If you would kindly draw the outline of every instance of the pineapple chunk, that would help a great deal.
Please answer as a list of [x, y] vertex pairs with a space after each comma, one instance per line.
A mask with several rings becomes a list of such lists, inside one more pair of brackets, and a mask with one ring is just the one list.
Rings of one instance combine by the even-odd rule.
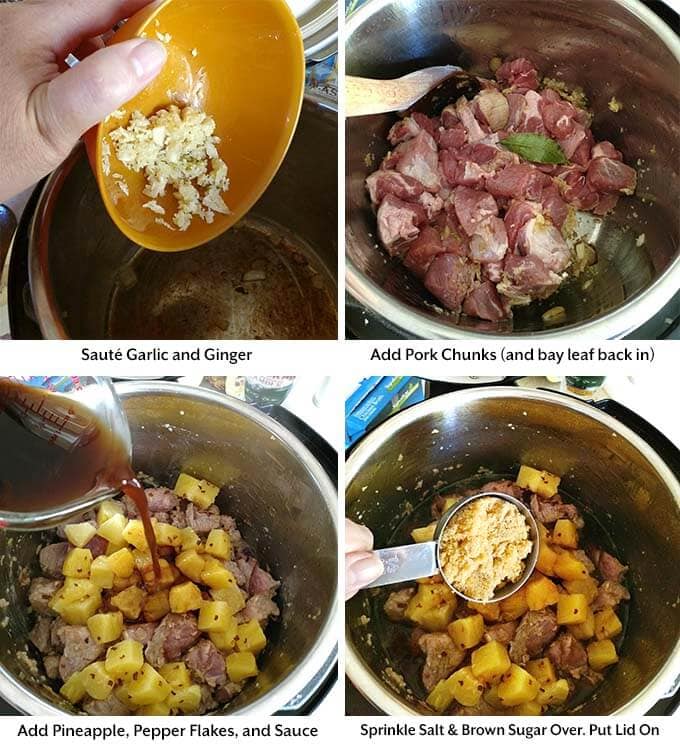
[[88, 696], [97, 700], [104, 700], [109, 697], [114, 688], [115, 682], [114, 678], [109, 675], [105, 668], [105, 663], [102, 661], [98, 661], [87, 666], [80, 672], [84, 689]]
[[267, 641], [266, 637], [258, 621], [253, 619], [247, 622], [239, 624], [236, 631], [235, 642], [236, 650], [240, 652], [249, 652], [257, 655], [265, 648]]
[[221, 631], [210, 631], [208, 637], [216, 647], [221, 651], [230, 651], [235, 649], [235, 642], [237, 633], [238, 625], [235, 617], [231, 617], [229, 620], [225, 629]]
[[175, 564], [182, 574], [191, 580], [196, 582], [200, 582], [202, 573], [206, 565], [205, 559], [194, 549], [189, 549], [178, 554], [175, 560]]
[[76, 602], [88, 596], [99, 594], [100, 590], [93, 582], [88, 579], [71, 578], [67, 577], [64, 582], [64, 584], [53, 596], [49, 603], [49, 607], [57, 612], [59, 606]]
[[454, 702], [453, 687], [447, 680], [440, 680], [435, 686], [427, 697], [426, 702], [436, 711], [440, 713], [449, 707]]
[[567, 581], [578, 580], [582, 580], [588, 577], [588, 573], [584, 564], [575, 557], [568, 550], [560, 550], [556, 559], [553, 567], [555, 575], [562, 579]]
[[205, 552], [210, 555], [222, 560], [228, 560], [231, 556], [231, 541], [227, 532], [220, 529], [212, 529], [208, 535], [205, 545]]
[[457, 604], [456, 598], [446, 584], [420, 584], [417, 592], [410, 600], [405, 611], [405, 617], [429, 631], [443, 631], [451, 620]]
[[171, 709], [167, 702], [156, 703], [140, 707], [140, 708], [136, 710], [136, 715], [157, 716], [169, 716]]
[[622, 624], [617, 615], [611, 607], [608, 607], [594, 614], [594, 632], [597, 640], [601, 640], [616, 637], [622, 630]]
[[94, 525], [88, 522], [73, 524], [68, 524], [64, 526], [64, 532], [69, 543], [73, 546], [79, 548], [85, 547], [92, 539], [96, 535], [97, 531]]
[[121, 578], [115, 575], [112, 590], [115, 592], [120, 592], [132, 586], [140, 585], [141, 581], [141, 575], [135, 570], [128, 578]]
[[169, 594], [169, 598], [170, 610], [174, 613], [183, 613], [195, 610], [200, 609], [203, 604], [203, 599], [200, 589], [193, 582], [187, 582], [171, 587]]
[[516, 482], [518, 486], [525, 488], [541, 496], [549, 498], [557, 494], [560, 481], [560, 477], [546, 471], [542, 471], [528, 466], [522, 465], [519, 470]]
[[543, 705], [555, 706], [560, 705], [566, 701], [569, 695], [570, 689], [567, 679], [560, 679], [542, 685], [539, 689], [537, 700]]
[[125, 547], [125, 541], [121, 544], [115, 544], [108, 542], [106, 550], [104, 555], [108, 556]]
[[220, 491], [218, 487], [204, 480], [200, 480], [184, 473], [180, 473], [175, 485], [174, 491], [177, 495], [190, 501], [202, 510], [207, 508], [214, 503], [215, 499]]
[[160, 522], [154, 522], [154, 532], [156, 537], [156, 541], [159, 546], [165, 546], [180, 547], [182, 544], [182, 536], [181, 529], [173, 525]]
[[497, 641], [493, 640], [480, 647], [472, 653], [471, 662], [471, 670], [475, 677], [484, 682], [493, 683], [502, 677], [511, 668], [511, 662], [507, 650], [504, 645]]
[[482, 615], [485, 621], [490, 622], [497, 622], [500, 618], [500, 606], [498, 602], [490, 603], [486, 603], [468, 602], [467, 606], [471, 609]]
[[90, 568], [90, 579], [97, 587], [108, 589], [112, 588], [114, 580], [114, 574], [107, 557], [102, 555], [94, 559]]
[[517, 706], [523, 703], [532, 701], [536, 698], [539, 688], [538, 681], [528, 672], [516, 664], [512, 664], [509, 671], [505, 674], [498, 686], [498, 694], [503, 705], [507, 707], [512, 706]]
[[165, 701], [171, 690], [169, 683], [148, 663], [144, 663], [142, 667], [132, 675], [130, 680], [123, 683], [122, 688], [128, 703], [134, 706], [145, 706]]
[[541, 715], [542, 711], [542, 707], [540, 703], [534, 700], [522, 703], [515, 708], [515, 712], [519, 715], [524, 716], [526, 715], [531, 716], [537, 716]]
[[143, 648], [143, 644], [134, 640], [126, 639], [109, 648], [106, 653], [105, 668], [108, 674], [115, 679], [130, 677], [134, 673], [139, 671], [142, 667], [144, 663]]
[[123, 578], [127, 578], [131, 576], [135, 567], [135, 562], [131, 550], [125, 547], [120, 549], [113, 553], [107, 556], [108, 564], [115, 577]]
[[546, 658], [535, 659], [527, 662], [526, 667], [527, 670], [532, 676], [536, 678], [541, 686], [544, 686], [556, 681], [557, 678], [555, 670], [550, 659], [546, 657]]
[[557, 623], [560, 625], [573, 625], [583, 623], [587, 617], [589, 609], [587, 599], [585, 595], [578, 593], [576, 594], [560, 594], [557, 604]]
[[578, 531], [574, 523], [568, 519], [561, 519], [556, 521], [552, 535], [552, 539], [555, 544], [570, 549], [578, 549]]
[[505, 709], [498, 695], [498, 685], [494, 685], [484, 692], [483, 697], [485, 702], [494, 709], [500, 711]]
[[131, 620], [137, 620], [142, 610], [145, 596], [144, 592], [138, 586], [130, 586], [117, 594], [111, 598], [111, 605], [121, 611], [125, 617]]
[[103, 524], [116, 514], [123, 514], [125, 511], [124, 505], [112, 499], [111, 500], [107, 500], [100, 504], [97, 513], [97, 525], [100, 526]]
[[95, 614], [87, 620], [87, 627], [91, 635], [97, 643], [101, 644], [110, 643], [118, 639], [123, 631], [123, 614], [117, 611], [100, 614]]
[[180, 529], [181, 549], [184, 551], [193, 550], [197, 548], [200, 542], [200, 538], [197, 533], [190, 528]]
[[200, 608], [198, 619], [198, 629], [205, 632], [215, 631], [222, 632], [226, 630], [230, 623], [230, 619], [233, 615], [228, 603], [220, 601], [204, 601]]
[[91, 551], [85, 548], [73, 548], [67, 554], [62, 567], [62, 574], [67, 577], [78, 578], [88, 578], [90, 574], [90, 569], [93, 559]]
[[147, 596], [144, 602], [143, 609], [144, 620], [147, 622], [154, 622], [161, 619], [170, 612], [169, 595], [169, 590], [162, 590]]
[[537, 559], [536, 568], [537, 570], [546, 575], [551, 576], [555, 575], [554, 566], [557, 559], [557, 554], [545, 541], [541, 540], [539, 543], [539, 554]]
[[454, 699], [463, 706], [476, 706], [481, 699], [482, 693], [484, 688], [479, 679], [473, 673], [471, 667], [467, 666], [456, 671], [445, 681], [452, 686]]
[[577, 580], [565, 581], [563, 584], [568, 593], [581, 593], [585, 595], [589, 604], [593, 602], [597, 595], [599, 586], [597, 580], [591, 577], [585, 577], [587, 578]]
[[86, 693], [82, 678], [82, 672], [75, 672], [65, 682], [60, 689], [59, 693], [72, 704], [77, 704], [85, 697]]
[[246, 601], [243, 593], [235, 583], [224, 588], [218, 589], [211, 589], [210, 594], [215, 601], [223, 601], [229, 604], [232, 614], [235, 614], [245, 608]]
[[542, 575], [538, 575], [529, 582], [526, 587], [526, 599], [529, 610], [536, 611], [541, 610], [550, 605], [557, 603], [559, 594], [557, 586], [552, 580]]
[[201, 574], [201, 579], [203, 583], [212, 589], [218, 589], [225, 588], [232, 584], [236, 583], [233, 573], [229, 570], [218, 560], [214, 558], [205, 556], [205, 566]]
[[258, 670], [254, 654], [247, 651], [229, 654], [226, 658], [226, 669], [229, 679], [233, 682], [238, 683], [248, 678], [257, 676]]
[[595, 617], [590, 607], [587, 610], [585, 620], [581, 623], [570, 625], [568, 629], [574, 637], [580, 640], [586, 640], [594, 637], [595, 633]]
[[122, 533], [124, 541], [131, 545], [136, 549], [146, 553], [149, 549], [149, 544], [146, 537], [142, 520], [137, 519], [133, 519], [129, 520]]
[[163, 558], [159, 558], [159, 562], [160, 576], [156, 575], [153, 568], [153, 564], [151, 560], [146, 564], [138, 568], [145, 585], [150, 592], [169, 589], [175, 582], [179, 576], [179, 572], [173, 565]]
[[163, 665], [159, 670], [160, 673], [169, 684], [174, 688], [184, 688], [189, 687], [192, 683], [191, 676], [185, 662], [174, 662]]
[[468, 649], [474, 647], [481, 641], [484, 631], [484, 619], [480, 613], [472, 616], [459, 619], [454, 621], [447, 626], [447, 630], [455, 645], [461, 649]]
[[511, 621], [520, 618], [523, 614], [527, 612], [529, 608], [527, 602], [527, 587], [525, 585], [512, 595], [501, 600], [499, 604], [503, 621]]
[[416, 528], [411, 531], [411, 537], [415, 543], [421, 543], [433, 540], [437, 524], [435, 521], [429, 525], [421, 528]]
[[59, 614], [65, 622], [71, 625], [86, 625], [88, 619], [95, 614], [102, 604], [101, 593], [97, 591], [84, 597], [79, 600], [57, 606], [52, 606], [53, 610]]
[[126, 517], [120, 513], [115, 513], [98, 527], [97, 534], [116, 546], [123, 546], [126, 544], [123, 534], [128, 521]]
[[166, 699], [169, 708], [182, 712], [186, 715], [195, 714], [200, 707], [202, 696], [201, 689], [199, 685], [194, 684], [187, 687], [173, 687]]
[[612, 664], [618, 662], [618, 658], [615, 647], [612, 641], [607, 639], [591, 642], [587, 647], [588, 660], [590, 665], [595, 671], [599, 671]]

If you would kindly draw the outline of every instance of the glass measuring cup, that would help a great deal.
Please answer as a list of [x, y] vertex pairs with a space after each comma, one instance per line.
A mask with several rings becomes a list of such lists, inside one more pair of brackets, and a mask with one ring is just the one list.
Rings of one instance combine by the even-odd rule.
[[[465, 600], [481, 603], [492, 603], [508, 597], [521, 588], [528, 580], [535, 568], [539, 552], [539, 536], [537, 524], [529, 508], [520, 501], [510, 495], [499, 492], [483, 492], [469, 496], [452, 505], [439, 519], [432, 541], [382, 549], [376, 551], [384, 566], [384, 574], [364, 588], [369, 588], [406, 582], [439, 574], [450, 589]], [[481, 602], [460, 591], [446, 578], [440, 564], [440, 552], [442, 536], [453, 517], [466, 506], [478, 499], [497, 498], [512, 504], [518, 508], [524, 517], [529, 529], [529, 539], [532, 543], [532, 548], [525, 561], [522, 576], [514, 582], [508, 583], [495, 591], [492, 599]]]
[[72, 376], [2, 377], [0, 381], [0, 527], [16, 529], [38, 529], [52, 527], [92, 507], [116, 493], [121, 474], [129, 467], [131, 458], [131, 439], [128, 424], [110, 380], [105, 378]]

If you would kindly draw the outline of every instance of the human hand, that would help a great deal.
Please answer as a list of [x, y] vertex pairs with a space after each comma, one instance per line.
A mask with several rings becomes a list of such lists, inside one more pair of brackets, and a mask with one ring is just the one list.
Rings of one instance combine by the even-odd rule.
[[[104, 49], [102, 41], [93, 38], [112, 29], [115, 24], [148, 4], [151, 0], [23, 0], [23, 2], [0, 5], [0, 121], [3, 127], [0, 143], [0, 201], [6, 200], [29, 186], [53, 170], [64, 160], [83, 133], [139, 93], [160, 71], [166, 60], [166, 50], [160, 42], [137, 38]], [[82, 61], [69, 71], [62, 61], [72, 52]]]
[[345, 525], [345, 598], [348, 599], [355, 595], [360, 589], [369, 584], [383, 573], [383, 564], [373, 550], [373, 535], [369, 529], [346, 518]]

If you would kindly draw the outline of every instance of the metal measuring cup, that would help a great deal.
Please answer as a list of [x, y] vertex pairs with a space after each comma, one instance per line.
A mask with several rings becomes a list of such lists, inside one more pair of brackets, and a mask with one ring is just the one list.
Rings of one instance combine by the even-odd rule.
[[525, 584], [535, 569], [539, 551], [539, 534], [537, 524], [529, 508], [522, 502], [508, 494], [497, 492], [483, 492], [472, 495], [453, 504], [439, 519], [432, 541], [382, 549], [375, 552], [383, 563], [384, 571], [380, 577], [364, 588], [370, 588], [415, 580], [439, 574], [451, 590], [467, 601], [478, 601], [463, 593], [447, 580], [440, 566], [440, 552], [442, 536], [453, 517], [465, 507], [474, 501], [483, 498], [498, 498], [517, 507], [523, 515], [529, 528], [529, 538], [532, 543], [532, 548], [525, 561], [524, 573], [517, 581], [507, 584], [496, 590], [492, 599], [486, 600], [480, 603], [490, 603], [502, 600], [513, 594]]

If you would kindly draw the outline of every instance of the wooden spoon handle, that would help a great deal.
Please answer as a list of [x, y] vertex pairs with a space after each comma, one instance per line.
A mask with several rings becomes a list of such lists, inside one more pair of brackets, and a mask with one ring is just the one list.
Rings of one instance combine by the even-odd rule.
[[364, 115], [403, 111], [418, 100], [445, 78], [460, 69], [453, 66], [437, 66], [414, 72], [398, 79], [380, 80], [349, 76], [345, 76], [345, 108], [347, 117], [355, 117]]

